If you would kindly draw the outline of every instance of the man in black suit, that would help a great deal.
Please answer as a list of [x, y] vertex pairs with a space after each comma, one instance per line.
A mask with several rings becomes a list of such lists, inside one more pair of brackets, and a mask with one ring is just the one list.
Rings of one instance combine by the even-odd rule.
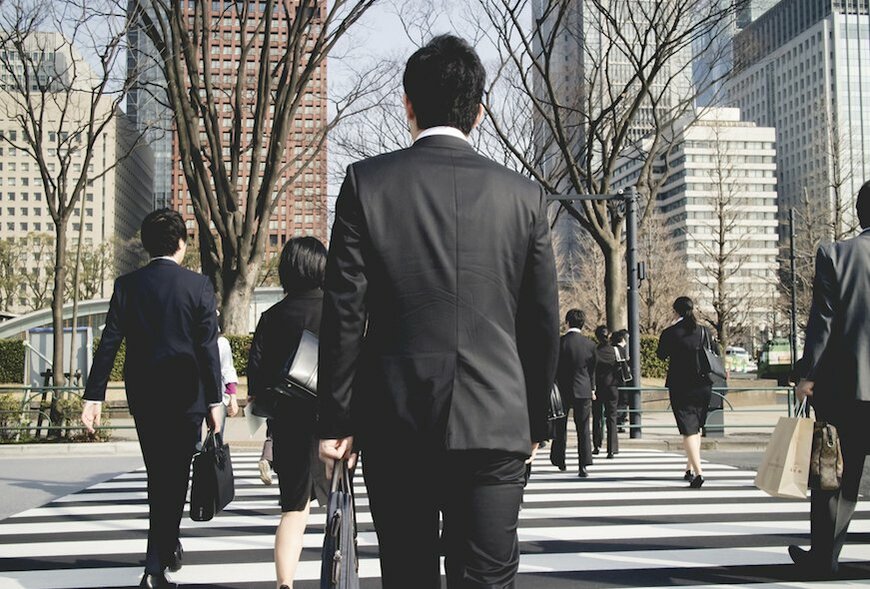
[[221, 420], [221, 371], [217, 344], [218, 330], [213, 287], [209, 279], [180, 266], [186, 249], [187, 232], [181, 214], [162, 208], [144, 218], [141, 229], [142, 242], [152, 259], [147, 266], [117, 279], [99, 347], [95, 355], [85, 390], [82, 422], [91, 433], [100, 421], [101, 405], [115, 357], [122, 340], [127, 339], [124, 375], [128, 407], [134, 419], [148, 477], [149, 529], [144, 574], [140, 587], [155, 588], [176, 587], [165, 576], [164, 569], [177, 570], [181, 567], [182, 550], [179, 541], [179, 528], [187, 491], [191, 458], [200, 436], [203, 418], [207, 415], [210, 428], [217, 430]]
[[[406, 113], [414, 146], [350, 165], [338, 199], [326, 274], [323, 319], [320, 335], [320, 417], [321, 457], [329, 464], [361, 448], [366, 482], [379, 543], [383, 588], [431, 589], [440, 585], [439, 554], [445, 552], [448, 587], [512, 587], [518, 564], [517, 524], [527, 460], [548, 436], [548, 395], [557, 362], [558, 328], [557, 286], [544, 192], [538, 185], [478, 154], [466, 138], [481, 119], [485, 71], [475, 51], [456, 36], [438, 36], [409, 59], [404, 75]], [[439, 511], [445, 525], [439, 542]]]
[[[592, 464], [592, 444], [590, 427], [592, 404], [595, 394], [596, 343], [581, 333], [585, 323], [585, 314], [580, 309], [570, 309], [565, 316], [569, 329], [560, 340], [557, 381], [565, 408], [573, 407], [573, 417], [578, 437], [579, 475], [582, 479], [588, 477], [586, 467]], [[567, 416], [555, 424], [554, 439], [551, 448], [550, 459], [553, 464], [565, 471], [565, 457], [567, 442]]]
[[820, 247], [817, 253], [812, 305], [806, 331], [805, 349], [802, 362], [806, 375], [797, 386], [796, 393], [799, 401], [809, 397], [815, 410], [817, 419], [835, 425], [840, 435], [844, 466], [841, 488], [837, 491], [811, 491], [811, 549], [807, 552], [795, 546], [789, 546], [789, 553], [794, 562], [812, 573], [828, 576], [838, 573], [838, 561], [855, 508], [866, 454], [870, 451], [870, 290], [870, 181], [861, 187], [857, 197], [857, 215], [863, 231], [854, 238]]

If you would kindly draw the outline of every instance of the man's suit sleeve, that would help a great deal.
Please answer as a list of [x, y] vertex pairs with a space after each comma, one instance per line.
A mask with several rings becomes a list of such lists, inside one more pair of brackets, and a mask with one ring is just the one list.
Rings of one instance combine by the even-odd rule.
[[263, 353], [263, 344], [265, 328], [264, 323], [266, 315], [262, 315], [255, 330], [251, 345], [249, 352], [247, 368], [248, 386], [249, 395], [255, 397], [262, 392], [263, 388], [261, 374], [261, 365]]
[[815, 380], [822, 359], [830, 338], [835, 315], [836, 295], [836, 278], [832, 260], [826, 247], [820, 247], [817, 253], [816, 260], [816, 269], [813, 287], [813, 298], [806, 331], [806, 339], [803, 357], [806, 367], [808, 380]]
[[319, 407], [318, 434], [321, 439], [335, 439], [354, 435], [355, 429], [351, 415], [352, 388], [363, 343], [367, 314], [366, 308], [367, 272], [364, 250], [368, 237], [362, 208], [358, 194], [354, 170], [350, 165], [336, 203], [336, 210], [327, 263], [324, 288], [324, 304], [320, 331], [318, 403]]
[[101, 337], [99, 346], [94, 356], [88, 377], [83, 399], [93, 401], [101, 401], [105, 399], [106, 389], [118, 350], [124, 338], [124, 332], [122, 320], [125, 299], [120, 278], [115, 282], [104, 329]]
[[519, 354], [525, 377], [531, 441], [539, 442], [549, 438], [548, 420], [548, 394], [554, 380], [559, 359], [559, 311], [556, 273], [547, 213], [547, 201], [541, 189], [537, 214], [532, 226], [518, 304], [517, 319], [517, 333]]
[[211, 282], [208, 278], [203, 277], [200, 301], [197, 311], [195, 330], [195, 347], [198, 365], [200, 366], [200, 377], [204, 387], [206, 404], [214, 405], [222, 402], [221, 372], [220, 359], [217, 340], [219, 334], [214, 291]]

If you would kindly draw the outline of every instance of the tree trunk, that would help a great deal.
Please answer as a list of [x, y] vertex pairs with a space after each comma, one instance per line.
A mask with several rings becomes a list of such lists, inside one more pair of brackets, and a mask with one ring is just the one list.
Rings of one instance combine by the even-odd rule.
[[605, 285], [606, 317], [608, 328], [612, 330], [628, 329], [627, 321], [626, 298], [627, 291], [625, 277], [625, 262], [622, 244], [605, 242], [601, 247], [605, 262]]
[[66, 261], [65, 253], [67, 240], [67, 229], [65, 221], [62, 220], [56, 224], [55, 257], [54, 263], [55, 267], [52, 301], [53, 350], [52, 363], [53, 381], [55, 386], [61, 386], [65, 385], [64, 368], [63, 329], [63, 314]]
[[252, 328], [250, 324], [250, 306], [256, 279], [259, 273], [260, 263], [248, 265], [244, 274], [234, 270], [229, 271], [224, 270], [224, 287], [219, 305], [221, 316], [222, 331], [226, 334], [243, 335], [249, 334]]

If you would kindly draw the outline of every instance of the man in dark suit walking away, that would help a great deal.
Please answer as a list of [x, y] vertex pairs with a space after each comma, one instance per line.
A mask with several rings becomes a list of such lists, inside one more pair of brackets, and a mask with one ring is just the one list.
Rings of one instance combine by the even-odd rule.
[[200, 436], [203, 418], [208, 416], [209, 428], [218, 429], [221, 419], [221, 370], [217, 344], [218, 330], [213, 287], [209, 279], [180, 266], [186, 249], [187, 232], [181, 214], [167, 209], [151, 212], [143, 221], [141, 231], [142, 242], [152, 259], [148, 265], [116, 280], [103, 334], [86, 385], [82, 421], [90, 432], [98, 425], [109, 376], [120, 344], [126, 338], [124, 377], [129, 410], [133, 416], [146, 468], [149, 511], [149, 526], [144, 575], [139, 587], [154, 588], [176, 587], [165, 577], [165, 568], [176, 572], [181, 566], [182, 552], [179, 540], [179, 528], [187, 492], [191, 459]]
[[[577, 474], [582, 478], [589, 477], [586, 468], [593, 463], [590, 425], [594, 395], [596, 358], [596, 343], [581, 333], [585, 323], [585, 316], [582, 310], [572, 309], [566, 313], [566, 322], [569, 328], [560, 340], [557, 381], [565, 408], [573, 407], [573, 416], [578, 438], [579, 469]], [[557, 421], [550, 455], [551, 463], [565, 471], [565, 458], [567, 442], [567, 417]]]
[[870, 297], [870, 181], [860, 188], [857, 199], [857, 215], [863, 231], [854, 238], [820, 247], [817, 253], [812, 305], [807, 327], [803, 364], [807, 375], [797, 386], [796, 393], [799, 401], [809, 397], [818, 419], [835, 425], [840, 435], [844, 466], [841, 488], [837, 491], [811, 491], [811, 549], [806, 551], [794, 546], [789, 546], [789, 554], [795, 563], [815, 575], [830, 576], [837, 573], [839, 555], [845, 542], [848, 526], [855, 510], [866, 455], [870, 450]]
[[[548, 434], [548, 395], [555, 373], [558, 339], [557, 285], [543, 190], [536, 184], [476, 153], [467, 137], [481, 119], [485, 71], [475, 51], [462, 39], [441, 35], [412, 55], [404, 72], [406, 111], [414, 146], [350, 165], [338, 199], [326, 273], [324, 310], [320, 336], [319, 396], [321, 456], [328, 465], [360, 449], [379, 546], [384, 589], [426, 589], [440, 587], [439, 554], [445, 553], [448, 587], [513, 588], [519, 557], [517, 526], [527, 461]], [[444, 532], [439, 539], [439, 514]]]

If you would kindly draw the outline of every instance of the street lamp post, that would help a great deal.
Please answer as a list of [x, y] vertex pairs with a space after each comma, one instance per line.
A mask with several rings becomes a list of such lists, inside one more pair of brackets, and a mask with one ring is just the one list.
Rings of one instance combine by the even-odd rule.
[[629, 397], [630, 419], [630, 438], [642, 438], [641, 393], [641, 360], [639, 302], [639, 266], [637, 260], [637, 221], [638, 205], [637, 192], [633, 186], [628, 189], [614, 194], [583, 194], [549, 195], [547, 200], [559, 202], [564, 208], [572, 208], [572, 201], [622, 201], [625, 205], [626, 240], [627, 290], [627, 300], [629, 343], [629, 360], [633, 378], [631, 384], [632, 390]]

